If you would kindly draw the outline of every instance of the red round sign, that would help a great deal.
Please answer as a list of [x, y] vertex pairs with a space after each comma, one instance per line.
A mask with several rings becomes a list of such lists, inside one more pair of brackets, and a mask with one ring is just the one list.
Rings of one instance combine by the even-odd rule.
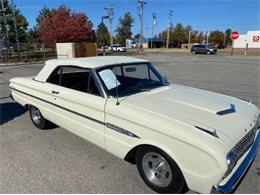
[[239, 36], [239, 33], [235, 31], [233, 31], [230, 36], [230, 37], [232, 40], [236, 40]]

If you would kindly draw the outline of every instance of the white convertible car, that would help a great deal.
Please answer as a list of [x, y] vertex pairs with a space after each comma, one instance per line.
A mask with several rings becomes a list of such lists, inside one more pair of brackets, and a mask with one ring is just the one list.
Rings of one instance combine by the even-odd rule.
[[193, 191], [202, 193], [217, 192], [228, 193], [233, 191], [252, 162], [256, 154], [260, 138], [259, 129], [259, 110], [253, 103], [224, 95], [180, 85], [169, 84], [166, 77], [162, 76], [149, 61], [130, 57], [91, 57], [86, 58], [55, 60], [49, 60], [36, 77], [14, 78], [10, 80], [10, 88], [13, 99], [22, 105], [28, 107], [31, 119], [34, 125], [40, 129], [46, 129], [56, 124], [110, 152], [118, 157], [136, 165], [139, 172], [145, 183], [154, 190], [161, 193], [181, 193], [188, 188]]

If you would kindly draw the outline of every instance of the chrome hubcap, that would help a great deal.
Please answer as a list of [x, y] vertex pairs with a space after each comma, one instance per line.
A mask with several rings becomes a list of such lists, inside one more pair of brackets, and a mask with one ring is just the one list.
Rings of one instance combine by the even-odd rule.
[[172, 177], [172, 172], [168, 163], [160, 154], [153, 152], [148, 152], [143, 158], [142, 163], [142, 167], [144, 171], [144, 173], [148, 180], [155, 185], [159, 186], [160, 187], [166, 187], [171, 183]]
[[37, 125], [39, 125], [42, 119], [42, 117], [40, 112], [37, 108], [33, 107], [31, 111], [31, 114], [33, 122]]

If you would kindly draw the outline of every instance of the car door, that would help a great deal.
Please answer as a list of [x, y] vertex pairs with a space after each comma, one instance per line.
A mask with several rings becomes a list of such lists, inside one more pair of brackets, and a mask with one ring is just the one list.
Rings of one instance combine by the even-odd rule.
[[55, 97], [54, 102], [57, 108], [57, 113], [56, 111], [55, 118], [56, 124], [81, 137], [101, 147], [105, 146], [104, 145], [104, 108], [106, 101], [106, 99], [102, 97], [94, 79], [91, 73], [90, 69], [88, 69], [72, 66], [61, 66], [60, 69], [62, 70], [55, 70], [61, 72], [59, 80], [59, 84], [55, 85], [52, 92]]
[[[108, 98], [105, 109], [106, 116], [105, 119], [106, 124], [105, 135], [105, 149], [115, 155], [121, 158], [124, 158], [124, 156], [133, 146], [137, 145], [140, 141], [139, 132], [135, 133], [136, 131], [140, 129], [139, 125], [131, 120], [130, 121], [131, 115], [135, 113], [133, 107], [128, 107], [128, 104], [124, 102], [124, 98], [118, 101], [118, 98], [111, 96], [113, 97]], [[127, 81], [132, 82], [137, 80], [156, 79], [156, 77], [146, 64], [135, 65], [130, 63], [129, 65], [117, 66], [113, 67], [111, 70], [116, 77], [110, 76], [110, 80], [109, 85], [105, 84], [107, 82], [103, 82], [106, 90], [113, 89], [117, 86], [121, 86], [123, 90], [128, 85], [122, 84]], [[109, 80], [101, 76], [101, 80], [105, 81]], [[102, 71], [97, 74], [101, 75]], [[129, 115], [129, 120], [126, 116]]]
[[195, 45], [194, 47], [193, 45], [193, 49], [196, 53], [200, 53], [200, 49], [199, 46]]
[[201, 48], [201, 53], [206, 54], [207, 50], [206, 46], [204, 45], [202, 45]]
[[[56, 122], [54, 118], [55, 108], [52, 103], [54, 101], [54, 97], [52, 93], [52, 84], [39, 81], [34, 78], [32, 80], [29, 78], [19, 78], [22, 79], [27, 79], [28, 81], [28, 87], [24, 88], [26, 87], [21, 88], [20, 94], [22, 92], [28, 95], [26, 95], [28, 99], [30, 105], [37, 107], [45, 118], [55, 123]], [[12, 88], [13, 87], [18, 89], [19, 90], [20, 89], [19, 84], [16, 88], [16, 84], [11, 82], [10, 88], [11, 87]], [[18, 96], [16, 101], [20, 102], [20, 96]]]
[[202, 53], [202, 47], [203, 46], [199, 45], [197, 47], [196, 45], [197, 53], [201, 54], [199, 53]]

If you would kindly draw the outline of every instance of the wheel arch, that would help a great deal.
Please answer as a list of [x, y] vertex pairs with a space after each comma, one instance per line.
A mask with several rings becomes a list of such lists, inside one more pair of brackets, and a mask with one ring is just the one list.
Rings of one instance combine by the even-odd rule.
[[137, 145], [130, 150], [126, 155], [124, 159], [126, 161], [132, 164], [136, 164], [136, 153], [139, 148], [146, 147], [153, 147], [157, 148], [165, 153], [171, 157], [173, 161], [175, 161], [176, 164], [179, 168], [183, 176], [185, 183], [185, 190], [187, 190], [188, 186], [186, 175], [184, 174], [183, 167], [182, 167], [180, 162], [170, 150], [163, 146], [159, 144], [152, 144], [145, 143]]
[[[187, 185], [189, 189], [197, 189], [194, 191], [199, 191], [196, 187], [201, 181], [195, 182], [194, 183], [194, 178], [197, 178], [197, 176], [192, 173], [189, 168], [182, 164], [182, 160], [180, 156], [179, 158], [178, 155], [174, 153], [174, 149], [168, 147], [162, 143], [159, 143], [155, 141], [150, 140], [142, 143], [140, 143], [131, 148], [126, 154], [124, 158], [124, 160], [132, 164], [136, 164], [136, 154], [137, 150], [141, 147], [150, 146], [155, 147], [161, 150], [170, 156], [175, 162], [181, 171]], [[204, 179], [202, 179], [202, 181], [203, 183]], [[201, 180], [201, 178], [198, 179]]]
[[174, 155], [172, 151], [165, 146], [163, 146], [163, 145], [151, 142], [147, 143], [142, 143], [138, 145], [137, 145], [134, 147], [129, 151], [128, 152], [125, 156], [124, 159], [125, 160], [130, 163], [133, 164], [137, 163], [134, 161], [136, 160], [135, 158], [137, 150], [142, 147], [155, 147], [161, 150], [169, 155], [176, 163], [180, 168], [182, 171], [182, 167], [180, 162], [178, 158]]
[[132, 164], [136, 164], [136, 155], [137, 149], [142, 148], [140, 147], [151, 146], [153, 145], [145, 144], [141, 144], [139, 145], [138, 145], [134, 147], [128, 152], [124, 158], [124, 160]]

